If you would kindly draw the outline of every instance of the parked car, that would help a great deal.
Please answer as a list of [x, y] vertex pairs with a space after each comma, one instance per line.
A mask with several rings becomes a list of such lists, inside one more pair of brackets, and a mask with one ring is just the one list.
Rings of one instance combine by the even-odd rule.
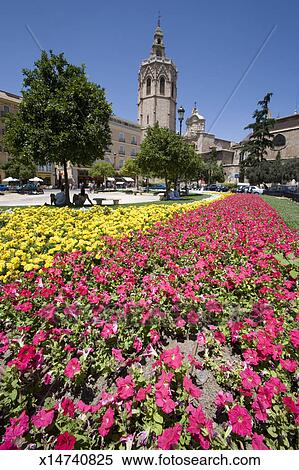
[[211, 184], [207, 185], [204, 189], [206, 191], [217, 191], [218, 185], [216, 184]]
[[217, 191], [220, 192], [228, 192], [229, 190], [229, 188], [227, 186], [223, 185], [217, 185]]
[[264, 193], [264, 189], [260, 188], [257, 186], [250, 186], [249, 185], [247, 193], [248, 191], [248, 193], [257, 194], [262, 194]]
[[166, 185], [164, 184], [150, 184], [149, 187], [150, 190], [166, 190]]
[[42, 194], [45, 192], [40, 187], [33, 183], [26, 183], [26, 184], [21, 186], [17, 189], [17, 193], [22, 194]]
[[9, 189], [7, 185], [1, 184], [0, 185], [0, 191], [7, 191]]
[[282, 197], [280, 196], [288, 197], [292, 197], [292, 195], [295, 191], [297, 189], [296, 186], [279, 185], [275, 185], [268, 189], [264, 190], [264, 194], [267, 195], [275, 196]]
[[290, 197], [294, 202], [298, 202], [299, 204], [299, 189], [298, 187], [294, 190], [296, 191], [293, 191]]

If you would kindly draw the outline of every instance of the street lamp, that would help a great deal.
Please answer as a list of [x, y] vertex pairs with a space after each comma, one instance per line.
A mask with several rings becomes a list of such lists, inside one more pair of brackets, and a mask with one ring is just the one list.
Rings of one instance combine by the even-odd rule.
[[185, 111], [183, 107], [181, 105], [180, 108], [178, 110], [178, 117], [180, 125], [180, 136], [182, 132], [182, 123], [184, 119], [184, 115]]

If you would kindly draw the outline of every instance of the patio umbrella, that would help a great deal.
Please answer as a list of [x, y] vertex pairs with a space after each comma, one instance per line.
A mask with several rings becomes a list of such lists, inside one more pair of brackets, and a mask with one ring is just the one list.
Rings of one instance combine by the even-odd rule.
[[34, 182], [43, 182], [43, 179], [42, 179], [38, 177], [34, 177], [34, 178], [29, 179], [29, 181]]
[[2, 180], [4, 182], [14, 182], [19, 181], [18, 179], [10, 177], [8, 177]]

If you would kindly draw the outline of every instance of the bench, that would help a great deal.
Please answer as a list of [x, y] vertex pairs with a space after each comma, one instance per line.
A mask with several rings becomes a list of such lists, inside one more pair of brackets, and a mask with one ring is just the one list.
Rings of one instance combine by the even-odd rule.
[[113, 201], [113, 205], [118, 205], [120, 199], [115, 199], [99, 198], [93, 198], [93, 200], [95, 200], [97, 205], [103, 205], [103, 201]]

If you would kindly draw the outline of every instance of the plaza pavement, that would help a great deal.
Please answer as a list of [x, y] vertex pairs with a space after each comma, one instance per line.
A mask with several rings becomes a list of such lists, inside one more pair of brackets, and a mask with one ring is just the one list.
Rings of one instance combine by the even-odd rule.
[[[32, 195], [4, 192], [4, 195], [0, 195], [0, 206], [37, 206], [44, 205], [46, 202], [50, 204], [50, 193], [58, 193], [60, 190], [45, 190], [44, 194]], [[158, 194], [144, 194], [140, 195], [126, 194], [123, 192], [104, 192], [90, 193], [88, 190], [86, 191], [93, 203], [94, 203], [93, 198], [99, 198], [116, 199], [120, 199], [119, 204], [127, 204], [158, 201], [159, 199]], [[80, 190], [71, 190], [70, 193], [71, 202], [73, 199], [73, 194], [79, 194]], [[112, 204], [112, 201], [108, 201], [103, 203], [105, 205]]]

